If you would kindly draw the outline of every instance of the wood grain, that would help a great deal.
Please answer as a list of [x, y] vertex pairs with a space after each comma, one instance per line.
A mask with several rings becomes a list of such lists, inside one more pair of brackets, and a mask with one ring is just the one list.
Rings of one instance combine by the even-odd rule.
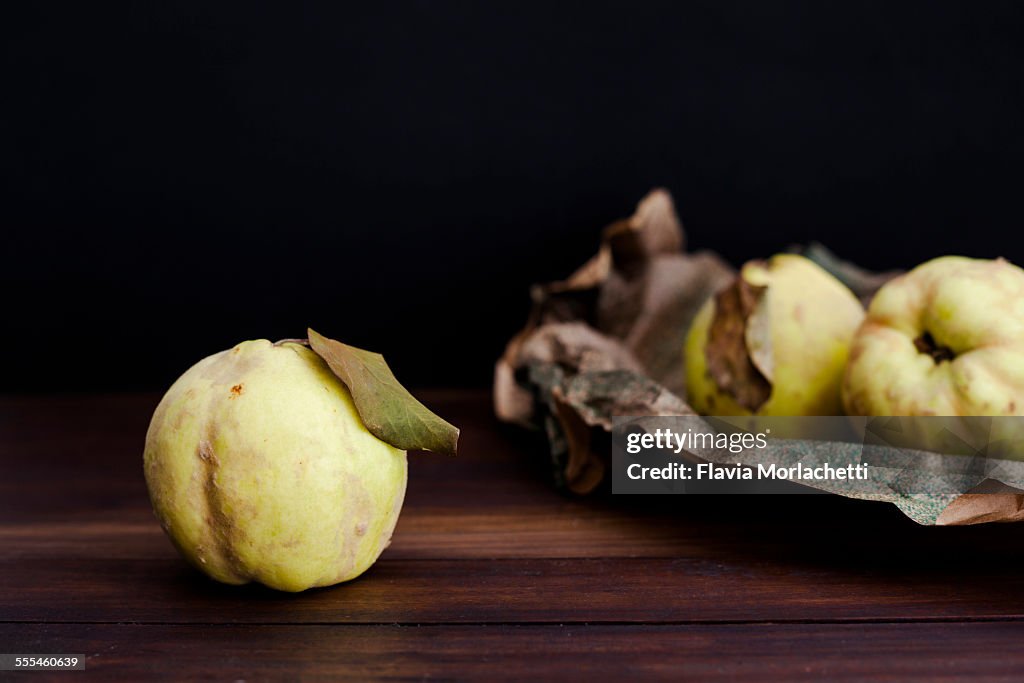
[[294, 670], [310, 677], [537, 677], [566, 678], [574, 670], [598, 679], [642, 675], [793, 680], [797, 677], [927, 679], [1024, 674], [1024, 663], [1013, 646], [1024, 633], [1024, 549], [1017, 524], [962, 528], [918, 527], [891, 506], [826, 496], [566, 497], [547, 484], [547, 460], [537, 438], [494, 423], [485, 394], [466, 392], [421, 392], [426, 404], [464, 430], [459, 457], [410, 453], [410, 487], [393, 544], [369, 572], [350, 584], [294, 595], [214, 584], [178, 559], [149, 510], [141, 469], [141, 446], [156, 396], [0, 397], [0, 642], [4, 651], [24, 648], [96, 652], [90, 671], [102, 678], [140, 679], [158, 675], [169, 660], [188, 678], [289, 678]]
[[[1022, 663], [1019, 624], [998, 623], [667, 626], [537, 626], [533, 625], [475, 626], [219, 626], [199, 628], [169, 625], [0, 625], [0, 641], [17, 651], [86, 653], [86, 671], [52, 676], [53, 680], [240, 680], [323, 681], [346, 680], [536, 680], [865, 681], [1018, 681]], [[42, 673], [24, 674], [25, 680], [44, 680]]]

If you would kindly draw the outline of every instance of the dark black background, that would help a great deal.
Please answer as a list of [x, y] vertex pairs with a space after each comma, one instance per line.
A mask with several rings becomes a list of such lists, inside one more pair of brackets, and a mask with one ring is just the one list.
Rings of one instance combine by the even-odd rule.
[[1024, 260], [1020, 230], [1023, 15], [1014, 3], [739, 3], [713, 2], [526, 3], [438, 2], [258, 6], [254, 3], [38, 3], [30, 13], [4, 16], [0, 167], [4, 367], [0, 391], [162, 389], [198, 358], [248, 338], [301, 336], [308, 323], [328, 335], [384, 352], [406, 384], [487, 384], [493, 360], [526, 314], [528, 284], [565, 275], [593, 252], [602, 225], [629, 212], [650, 186], [664, 185], [674, 193], [693, 247], [715, 248], [735, 263], [814, 238], [869, 267], [906, 267], [944, 252]]

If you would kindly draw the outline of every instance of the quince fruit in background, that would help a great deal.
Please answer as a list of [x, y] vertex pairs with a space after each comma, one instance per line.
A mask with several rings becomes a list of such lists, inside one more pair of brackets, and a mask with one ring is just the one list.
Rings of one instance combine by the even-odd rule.
[[1004, 260], [988, 260], [949, 256], [931, 260], [882, 286], [871, 303], [865, 321], [855, 337], [843, 386], [843, 402], [849, 414], [868, 416], [1024, 416], [1024, 270]]
[[688, 403], [699, 413], [718, 416], [737, 415], [783, 416], [787, 415], [841, 415], [840, 387], [853, 336], [864, 316], [864, 309], [853, 293], [829, 273], [801, 255], [779, 254], [766, 261], [751, 261], [744, 265], [734, 283], [707, 301], [695, 318], [686, 340], [684, 351]]
[[[310, 329], [311, 349], [299, 342], [248, 341], [200, 361], [177, 380], [158, 405], [147, 433], [144, 457], [145, 476], [154, 511], [176, 548], [190, 563], [218, 581], [234, 585], [255, 581], [283, 591], [298, 591], [353, 579], [371, 566], [389, 542], [401, 510], [407, 481], [406, 447], [454, 452], [458, 431], [429, 412], [398, 385], [380, 356], [321, 337]], [[441, 438], [402, 431], [410, 423]]]

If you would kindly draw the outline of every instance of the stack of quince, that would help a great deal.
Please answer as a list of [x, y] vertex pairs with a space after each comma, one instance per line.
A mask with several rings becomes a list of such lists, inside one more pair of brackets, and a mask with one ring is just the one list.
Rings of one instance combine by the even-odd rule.
[[995, 416], [1024, 415], [1024, 270], [1004, 260], [984, 260], [953, 256], [936, 258], [887, 283], [876, 294], [865, 313], [858, 299], [838, 280], [805, 257], [787, 254], [745, 264], [732, 284], [708, 301], [695, 319], [684, 347], [688, 400], [696, 411], [711, 415], [899, 415]]

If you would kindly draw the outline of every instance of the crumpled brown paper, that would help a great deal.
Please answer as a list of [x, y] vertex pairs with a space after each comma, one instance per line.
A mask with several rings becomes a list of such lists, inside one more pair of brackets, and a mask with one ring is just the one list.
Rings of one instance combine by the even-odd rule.
[[[532, 307], [526, 325], [509, 343], [495, 367], [494, 400], [496, 414], [501, 420], [544, 431], [548, 439], [557, 483], [580, 495], [593, 491], [603, 481], [610, 453], [611, 416], [616, 415], [674, 416], [695, 414], [686, 403], [682, 349], [690, 323], [705, 301], [732, 281], [736, 271], [713, 252], [686, 253], [683, 230], [668, 192], [657, 188], [644, 197], [631, 217], [613, 223], [604, 230], [598, 253], [565, 279], [531, 288]], [[998, 493], [969, 492], [956, 498], [931, 520], [938, 525], [1024, 520], [1024, 495], [1006, 487]], [[873, 273], [840, 259], [819, 243], [788, 249], [806, 256], [846, 284], [866, 305], [877, 290], [900, 272]]]

